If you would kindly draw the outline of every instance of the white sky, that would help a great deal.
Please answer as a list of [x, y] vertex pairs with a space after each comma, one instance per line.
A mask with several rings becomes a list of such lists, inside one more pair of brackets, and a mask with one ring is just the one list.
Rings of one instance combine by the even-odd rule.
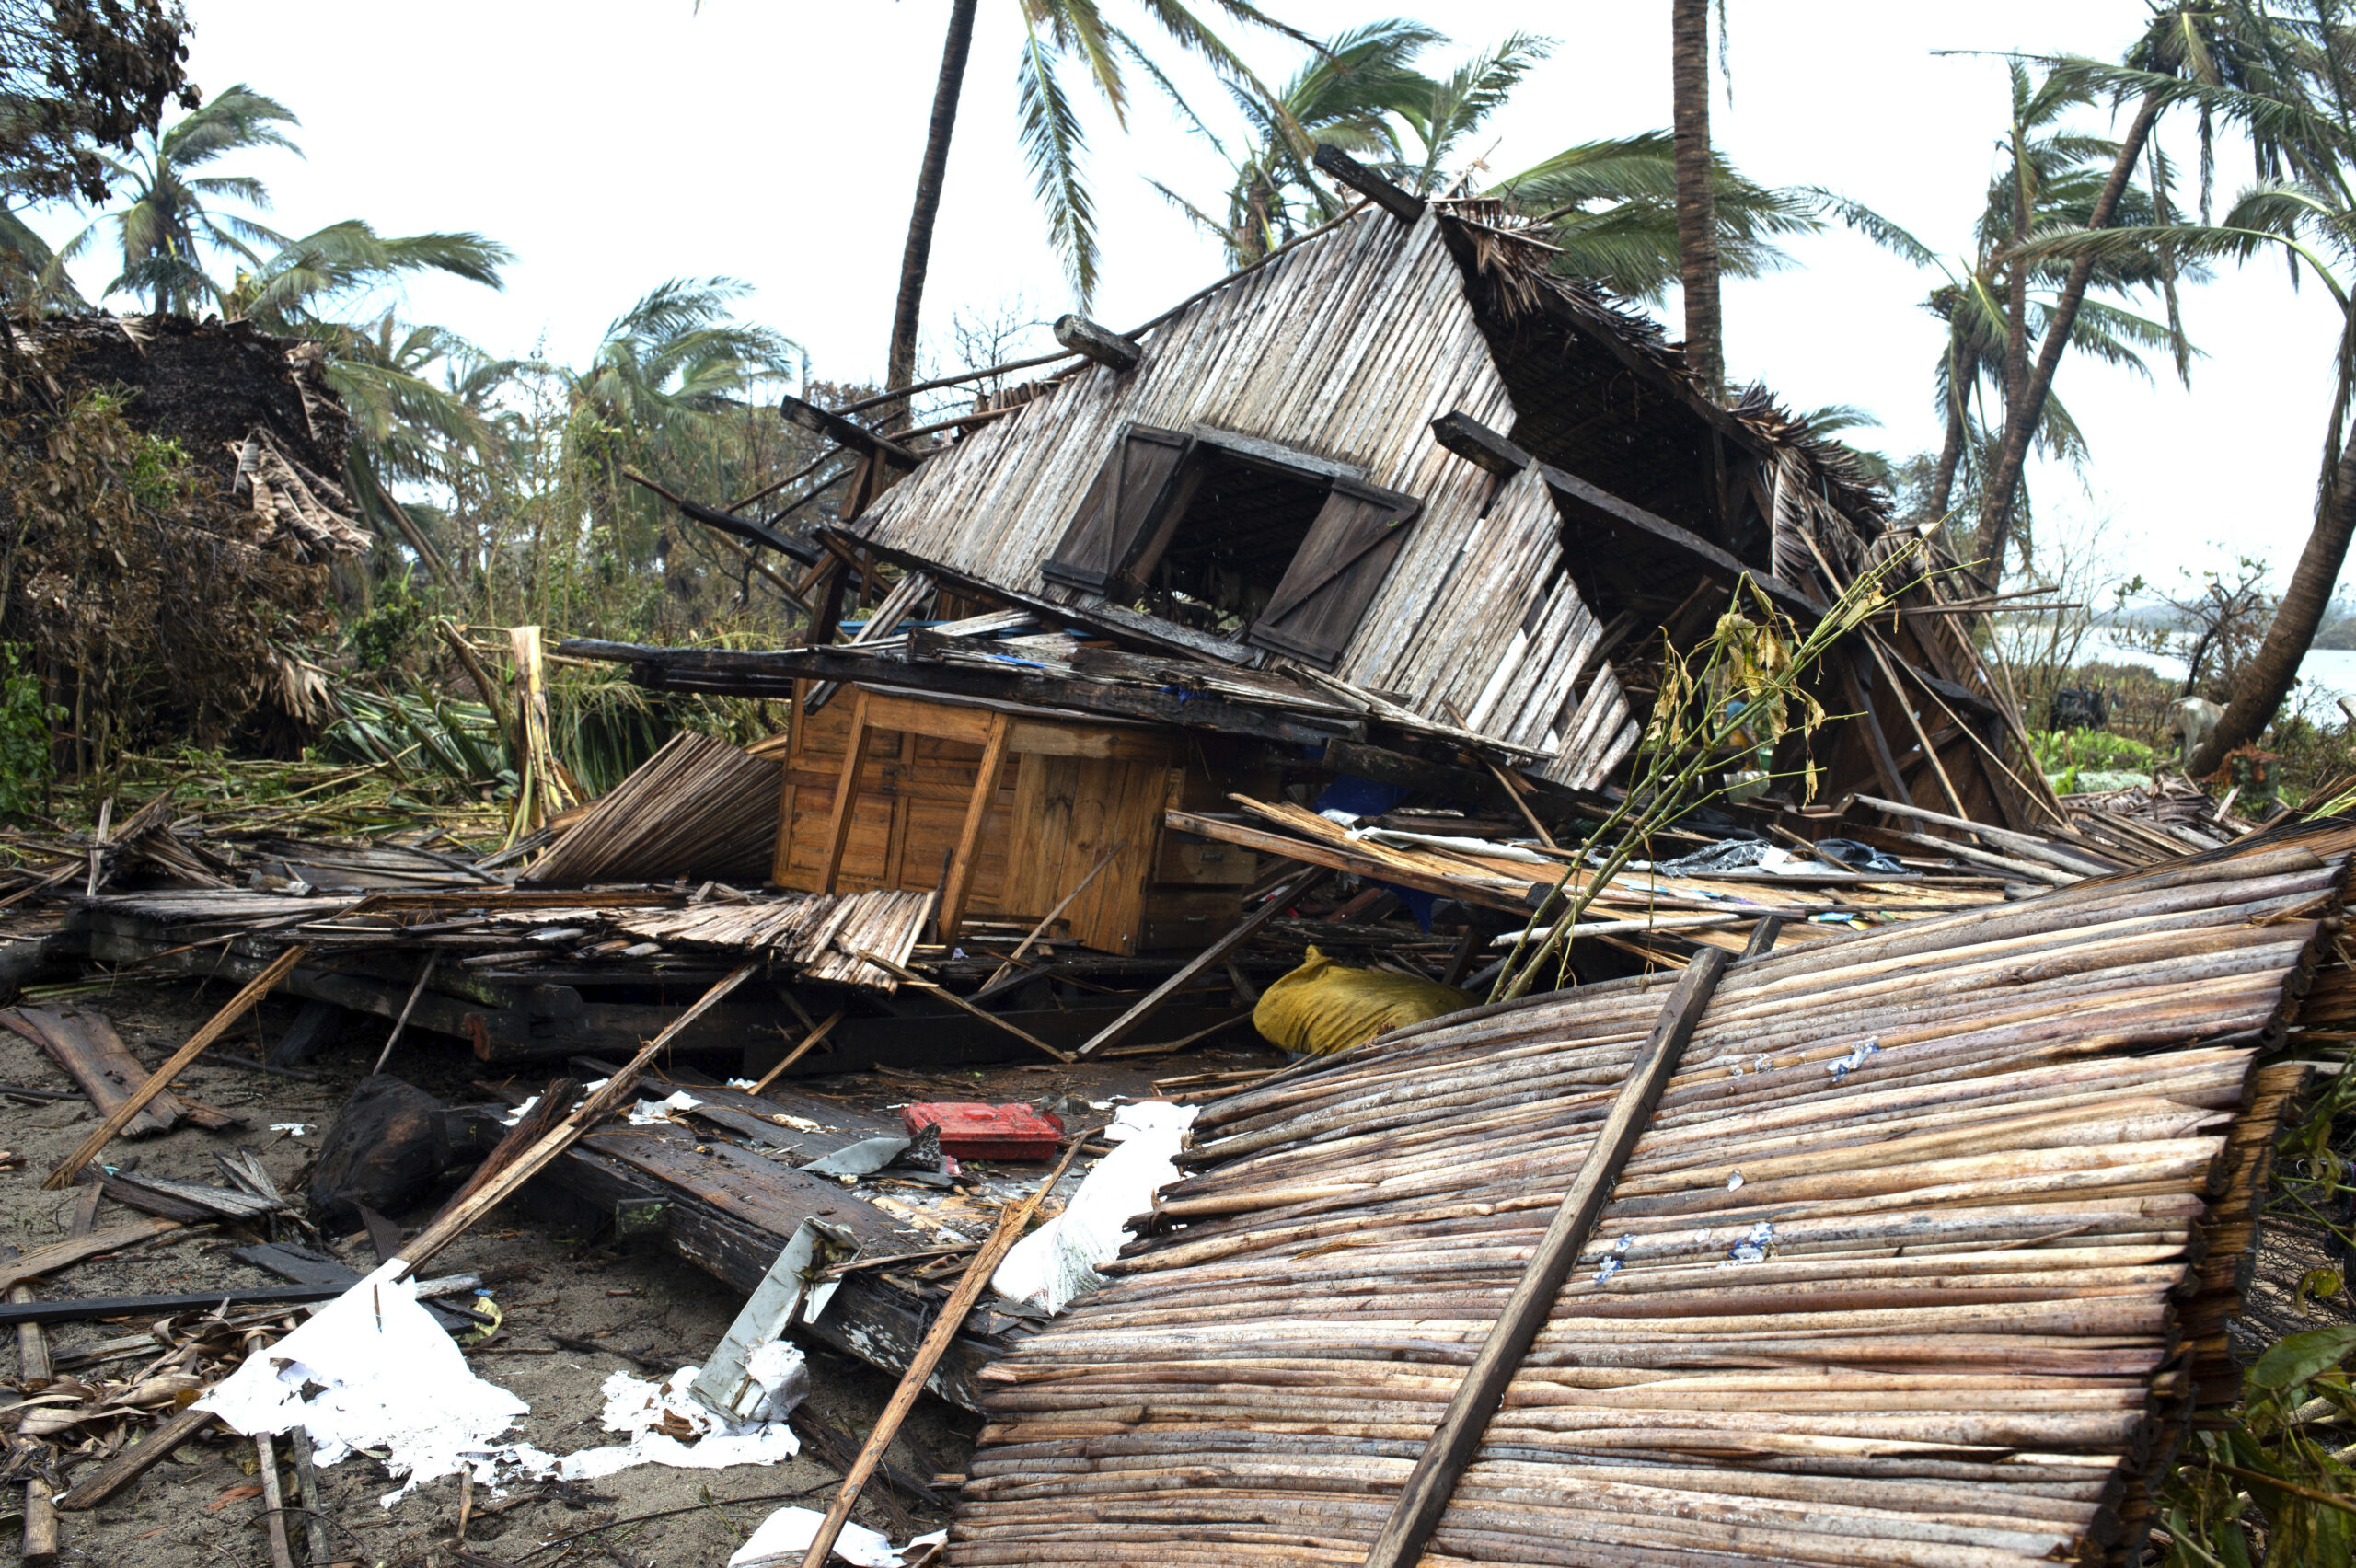
[[[307, 159], [271, 151], [221, 166], [267, 179], [285, 233], [364, 216], [386, 233], [475, 228], [518, 253], [503, 294], [446, 281], [417, 284], [406, 308], [501, 352], [585, 357], [612, 317], [665, 277], [727, 273], [756, 286], [746, 313], [805, 344], [817, 377], [853, 381], [879, 374], [948, 0], [679, 0], [313, 5], [188, 0], [197, 26], [191, 68], [208, 91], [243, 80], [290, 103]], [[1966, 10], [1876, 0], [1753, 0], [1730, 6], [1734, 104], [1714, 100], [1714, 133], [1736, 164], [1762, 183], [1828, 185], [1877, 208], [1947, 254], [1966, 250], [2006, 110], [2002, 62], [1937, 51], [2081, 52], [2115, 59], [2147, 11], [2140, 0], [1987, 0]], [[2270, 266], [2226, 275], [2187, 297], [2187, 325], [2204, 352], [2190, 392], [2086, 364], [2065, 364], [2059, 386], [2096, 454], [2087, 490], [2058, 471], [2032, 475], [2046, 518], [2093, 522], [2119, 568], [2154, 577], [2251, 553], [2288, 569], [2310, 525], [2337, 313], [2313, 284], [2294, 295]], [[1919, 302], [1938, 280], [1839, 231], [1793, 244], [1796, 269], [1726, 291], [1729, 375], [1762, 379], [1796, 408], [1851, 402], [1884, 421], [1860, 439], [1898, 455], [1937, 445], [1929, 380], [1940, 333]], [[1670, 90], [1666, 4], [1265, 0], [1271, 10], [1318, 36], [1385, 14], [1420, 16], [1455, 37], [1453, 58], [1521, 28], [1564, 40], [1476, 144], [1504, 174], [1576, 142], [1667, 125]], [[984, 0], [925, 304], [929, 339], [945, 345], [953, 314], [1022, 302], [1048, 319], [1070, 305], [1013, 133], [1016, 0]], [[1220, 274], [1220, 254], [1143, 182], [1149, 173], [1213, 208], [1227, 167], [1138, 83], [1129, 134], [1091, 106], [1091, 165], [1106, 257], [1096, 317], [1126, 328]], [[1293, 46], [1262, 40], [1247, 50], [1272, 80], [1292, 68]], [[1218, 94], [1199, 70], [1174, 72], [1207, 110]], [[2245, 156], [2223, 156], [2222, 196], [2248, 174]], [[103, 255], [77, 271], [87, 291], [114, 275]], [[1109, 13], [1145, 30], [1129, 0], [1106, 0]], [[2188, 126], [2171, 127], [2189, 167]]]

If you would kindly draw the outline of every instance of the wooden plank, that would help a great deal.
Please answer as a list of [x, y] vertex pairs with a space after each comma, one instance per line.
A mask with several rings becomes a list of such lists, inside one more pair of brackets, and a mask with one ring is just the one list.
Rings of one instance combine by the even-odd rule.
[[75, 1177], [145, 1106], [295, 967], [306, 951], [300, 944], [291, 946], [242, 989], [186, 1043], [101, 1122], [47, 1178], [43, 1188], [57, 1191], [72, 1184]]
[[95, 1507], [177, 1451], [179, 1447], [211, 1425], [216, 1419], [213, 1413], [191, 1403], [154, 1431], [148, 1433], [55, 1499], [55, 1506], [62, 1511], [80, 1511]]
[[123, 1249], [180, 1228], [179, 1222], [160, 1218], [149, 1218], [39, 1247], [0, 1262], [0, 1291], [100, 1254]]
[[453, 1204], [402, 1251], [411, 1278], [419, 1267], [505, 1199], [593, 1125], [617, 1109], [635, 1090], [642, 1069], [698, 1020], [755, 973], [759, 963], [746, 963], [729, 973], [647, 1044], [618, 1073], [547, 1136], [461, 1203]]
[[1021, 1040], [1061, 1062], [1069, 1063], [1074, 1056], [1039, 1039], [1007, 1019], [981, 1009], [943, 987], [910, 971], [884, 956], [858, 950], [853, 956], [886, 971], [905, 984], [922, 989], [958, 1009]]
[[986, 818], [997, 797], [999, 775], [1007, 752], [1011, 721], [1002, 714], [989, 715], [987, 737], [971, 801], [967, 808], [941, 888], [938, 940], [945, 945], [954, 943], [971, 889], [974, 860]]
[[1468, 1369], [1441, 1422], [1411, 1471], [1391, 1514], [1365, 1558], [1367, 1568], [1414, 1568], [1444, 1514], [1458, 1481], [1478, 1450], [1492, 1417], [1549, 1314], [1710, 999], [1727, 961], [1720, 950], [1703, 947], [1684, 969], [1551, 1222], [1482, 1349]]
[[1164, 813], [1167, 825], [1277, 857], [1317, 865], [1519, 915], [1528, 914], [1523, 894], [1528, 884], [1493, 885], [1469, 876], [1461, 882], [1371, 855], [1358, 853], [1330, 844], [1270, 831], [1197, 813], [1173, 810]]
[[867, 1440], [805, 1554], [803, 1568], [824, 1568], [837, 1538], [873, 1470], [991, 1277], [1064, 1173], [1084, 1140], [1075, 1136], [1045, 1180], [1022, 1201], [1004, 1208], [987, 1240], [965, 1268], [954, 1291], [942, 1308], [895, 1391], [877, 1419]]
[[1325, 867], [1312, 867], [1277, 890], [1259, 909], [1245, 917], [1080, 1047], [1077, 1054], [1082, 1059], [1128, 1037], [1174, 995], [1216, 966], [1286, 907], [1331, 873]]
[[1715, 580], [1728, 583], [1747, 576], [1761, 589], [1777, 609], [1806, 628], [1822, 619], [1826, 607], [1795, 586], [1743, 561], [1695, 534], [1557, 467], [1542, 464], [1539, 467], [1566, 521], [1600, 530], [1617, 540], [1639, 542], [1670, 553]]
[[[75, 1009], [25, 1007], [0, 1011], [0, 1024], [37, 1044], [74, 1078], [101, 1115], [109, 1113], [128, 1098], [148, 1074], [102, 1016]], [[136, 1138], [168, 1132], [184, 1115], [182, 1104], [167, 1091], [161, 1091], [124, 1126], [122, 1136]]]
[[1059, 344], [1091, 361], [1123, 374], [1135, 368], [1142, 360], [1142, 352], [1134, 340], [1078, 315], [1069, 313], [1056, 319], [1051, 331]]
[[816, 1025], [785, 1055], [756, 1082], [749, 1093], [758, 1095], [767, 1091], [775, 1081], [819, 1043], [842, 1021], [847, 1014], [841, 1010], [837, 1010]]
[[855, 805], [860, 794], [858, 784], [866, 744], [868, 692], [863, 686], [857, 689], [842, 767], [838, 777], [826, 839], [826, 855], [816, 892], [834, 893], [847, 848]]

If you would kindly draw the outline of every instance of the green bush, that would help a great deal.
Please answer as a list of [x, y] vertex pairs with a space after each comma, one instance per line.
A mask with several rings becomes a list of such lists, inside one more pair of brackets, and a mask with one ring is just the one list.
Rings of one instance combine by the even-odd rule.
[[64, 718], [66, 710], [44, 700], [40, 677], [26, 666], [21, 644], [0, 644], [0, 817], [17, 818], [32, 814], [43, 804], [51, 777], [53, 724]]

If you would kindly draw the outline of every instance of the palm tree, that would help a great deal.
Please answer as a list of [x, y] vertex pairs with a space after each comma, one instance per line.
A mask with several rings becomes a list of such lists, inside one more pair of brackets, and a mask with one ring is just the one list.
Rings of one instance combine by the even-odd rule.
[[[1142, 71], [1158, 90], [1184, 110], [1184, 98], [1134, 34], [1107, 20], [1096, 0], [1018, 0], [1024, 36], [1018, 63], [1019, 135], [1056, 245], [1081, 309], [1087, 306], [1098, 280], [1099, 257], [1093, 202], [1081, 166], [1086, 142], [1072, 102], [1057, 75], [1058, 67], [1077, 61], [1099, 96], [1125, 126], [1129, 95], [1122, 59]], [[885, 390], [914, 382], [918, 329], [933, 233], [977, 10], [977, 0], [953, 0], [910, 221], [889, 352]], [[1149, 23], [1182, 52], [1197, 55], [1226, 79], [1274, 99], [1232, 49], [1182, 0], [1137, 0]], [[1305, 36], [1272, 19], [1246, 0], [1210, 0], [1228, 18], [1311, 43]], [[1305, 158], [1312, 149], [1295, 131], [1296, 152]]]
[[800, 366], [800, 347], [780, 333], [735, 319], [734, 304], [751, 292], [748, 284], [725, 277], [671, 280], [650, 291], [613, 321], [585, 368], [561, 372], [570, 408], [564, 432], [564, 462], [583, 483], [592, 527], [606, 532], [605, 547], [629, 560], [654, 553], [665, 559], [659, 506], [649, 494], [625, 480], [622, 469], [634, 467], [670, 477], [691, 493], [722, 493], [735, 485], [746, 421], [777, 421], [777, 412], [756, 396], [760, 386], [793, 375]]
[[[2350, 189], [2350, 169], [2356, 165], [2356, 121], [2344, 107], [2310, 102], [2301, 107], [2316, 114], [2298, 162], [2307, 172], [2254, 182], [2214, 225], [2184, 225], [2145, 231], [2142, 237], [2179, 247], [2186, 253], [2245, 261], [2262, 255], [2287, 257], [2295, 277], [2308, 275], [2327, 290], [2342, 315], [2342, 327], [2334, 344], [2335, 386], [2325, 432], [2322, 468], [2313, 525], [2258, 653], [2245, 665], [2215, 732], [2187, 768], [2196, 778], [2216, 771], [2228, 752], [2255, 741], [2281, 707], [2331, 603], [2356, 527], [2356, 444], [2348, 440], [2351, 402], [2356, 402], [2356, 306], [2350, 294], [2356, 274], [2356, 190]], [[2246, 101], [2241, 95], [2219, 93], [2211, 105], [2221, 113], [2270, 113], [2282, 100]], [[2356, 44], [2356, 39], [2335, 28], [2337, 50]], [[2114, 230], [2093, 239], [2125, 241], [2133, 236]]]
[[1252, 136], [1240, 156], [1197, 118], [1193, 124], [1234, 170], [1222, 217], [1215, 217], [1158, 180], [1150, 182], [1200, 227], [1220, 238], [1230, 264], [1241, 267], [1345, 211], [1347, 202], [1315, 174], [1302, 144], [1334, 144], [1390, 180], [1422, 195], [1439, 185], [1442, 165], [1552, 46], [1549, 40], [1518, 33], [1440, 79], [1425, 75], [1415, 63], [1426, 49], [1448, 42], [1445, 35], [1420, 23], [1395, 18], [1366, 24], [1327, 40], [1268, 102], [1241, 86], [1230, 87]]
[[[1502, 182], [1490, 191], [1551, 229], [1550, 239], [1560, 250], [1555, 271], [1602, 284], [1624, 296], [1657, 306], [1682, 274], [1683, 254], [1679, 227], [1679, 174], [1672, 132], [1652, 131], [1576, 144]], [[1755, 277], [1790, 264], [1776, 239], [1821, 230], [1823, 213], [1831, 212], [1879, 239], [1901, 233], [1866, 210], [1814, 188], [1769, 189], [1749, 180], [1720, 155], [1711, 155], [1712, 212], [1716, 226], [1715, 264], [1721, 276]]]
[[[2182, 0], [2159, 10], [2129, 55], [2130, 73], [2142, 84], [2131, 92], [2121, 91], [2119, 102], [2135, 96], [2136, 107], [2117, 144], [2110, 168], [2085, 218], [2084, 231], [2100, 231], [2120, 221], [2122, 202], [2163, 110], [2196, 88], [2216, 88], [2243, 79], [2239, 63], [2263, 57], [2266, 39], [2281, 39], [2286, 25], [2257, 15], [2244, 0]], [[1981, 495], [1977, 536], [1981, 556], [2001, 563], [2022, 471], [2058, 366], [2100, 257], [2117, 252], [2097, 245], [2068, 252], [2072, 262], [2055, 294], [2051, 322], [2032, 365], [2021, 354], [2010, 367], [2004, 432]], [[2095, 61], [2058, 62], [2054, 80], [2121, 89], [2128, 77]], [[2327, 30], [2336, 7], [2327, 0], [2306, 6]], [[2027, 222], [2016, 206], [2015, 248], [2031, 242]], [[2269, 144], [2260, 132], [2261, 157]]]
[[1714, 211], [1715, 178], [1709, 124], [1708, 0], [1672, 0], [1672, 116], [1676, 168], [1676, 210], [1688, 364], [1715, 396], [1723, 386], [1724, 368], [1719, 280], [1718, 224]]
[[93, 243], [103, 227], [112, 227], [119, 242], [121, 271], [104, 291], [145, 294], [156, 312], [191, 314], [216, 304], [223, 292], [206, 271], [208, 253], [225, 252], [259, 267], [263, 256], [255, 247], [283, 248], [285, 237], [248, 215], [215, 210], [214, 202], [229, 198], [263, 211], [271, 205], [267, 186], [253, 176], [199, 173], [225, 155], [274, 145], [300, 155], [300, 148], [279, 127], [300, 123], [286, 106], [239, 83], [163, 131], [144, 136], [142, 146], [125, 158], [98, 154], [114, 178], [130, 187], [130, 205], [87, 225], [52, 259], [52, 272], [76, 258]]
[[[1938, 265], [1948, 279], [1924, 303], [1948, 328], [1933, 379], [1945, 426], [1943, 445], [1921, 508], [1926, 519], [1945, 518], [1959, 475], [1977, 494], [2001, 450], [2002, 436], [1975, 413], [1975, 402], [2010, 411], [2027, 369], [2031, 344], [2041, 345], [2061, 317], [2070, 266], [2024, 250], [2030, 234], [2087, 228], [2119, 151], [2116, 142], [2064, 130], [2060, 122], [2092, 96], [2075, 74], [2056, 72], [2040, 80], [2017, 62], [2010, 65], [2011, 110], [2004, 138], [2006, 163], [1991, 183], [1975, 230], [1975, 253], [1952, 269], [1905, 236], [1890, 242], [1919, 264]], [[2151, 378], [2142, 352], [2166, 349], [2184, 377], [2193, 351], [2181, 331], [2175, 302], [2178, 266], [2166, 249], [2148, 246], [2118, 251], [2089, 272], [2088, 288], [2121, 294], [2150, 289], [2166, 302], [2166, 321], [2155, 321], [2111, 303], [2081, 301], [2065, 347]], [[2086, 456], [2083, 435], [2049, 387], [2030, 436], [2035, 448], [2077, 465]], [[2154, 191], [2129, 183], [2115, 203], [2118, 220], [2140, 225], [2165, 208], [2165, 178]], [[2000, 572], [2003, 560], [1992, 552], [2012, 536], [2006, 531], [1981, 551]], [[2159, 176], [2167, 175], [2165, 160], [2154, 159]]]

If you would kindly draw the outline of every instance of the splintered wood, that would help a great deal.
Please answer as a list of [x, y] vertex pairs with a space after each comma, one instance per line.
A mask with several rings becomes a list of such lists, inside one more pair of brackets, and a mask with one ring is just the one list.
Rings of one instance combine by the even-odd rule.
[[711, 947], [747, 951], [766, 949], [796, 966], [806, 979], [863, 986], [888, 991], [897, 988], [896, 976], [856, 955], [874, 953], [904, 966], [930, 918], [937, 895], [934, 892], [887, 891], [846, 894], [817, 894], [775, 902], [707, 905], [632, 914], [615, 921], [617, 928], [649, 940], [688, 947]]
[[767, 874], [775, 842], [781, 767], [710, 736], [683, 732], [674, 737], [650, 760], [580, 815], [522, 880], [544, 883], [666, 881], [685, 875], [757, 884]]
[[[1426, 1562], [1934, 1564], [1963, 1568], [2133, 1560], [2153, 1520], [2151, 1493], [2196, 1406], [2231, 1400], [2240, 1381], [2224, 1341], [2279, 1115], [2303, 1068], [2255, 1067], [2335, 921], [2346, 847], [2320, 834], [2311, 841], [2184, 864], [1731, 963], [1431, 1537]], [[1208, 1105], [1192, 1135], [1192, 1177], [1162, 1193], [1157, 1229], [1109, 1267], [1114, 1281], [1000, 1360], [948, 1559], [953, 1564], [1362, 1562], [1597, 1138], [1670, 988], [1658, 977], [1612, 982], [1410, 1030]]]

